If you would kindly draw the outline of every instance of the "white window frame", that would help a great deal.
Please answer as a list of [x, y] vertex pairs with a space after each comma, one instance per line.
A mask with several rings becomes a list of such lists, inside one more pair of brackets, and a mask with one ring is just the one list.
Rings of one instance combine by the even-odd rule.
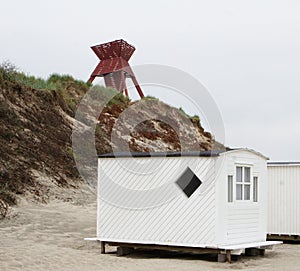
[[[235, 201], [240, 202], [249, 202], [252, 200], [252, 196], [251, 189], [253, 187], [252, 180], [252, 167], [249, 165], [244, 165], [239, 164], [235, 165], [235, 186], [234, 184], [235, 189], [235, 193], [234, 197]], [[249, 187], [249, 198], [247, 199], [245, 199], [245, 187]], [[237, 187], [240, 186], [241, 186], [242, 190], [241, 191], [241, 198], [237, 199], [238, 194], [238, 190]], [[248, 169], [249, 167], [249, 175], [247, 178], [248, 181], [244, 180], [246, 179], [246, 172], [245, 174], [246, 168]], [[238, 178], [238, 168], [241, 168], [241, 178]]]

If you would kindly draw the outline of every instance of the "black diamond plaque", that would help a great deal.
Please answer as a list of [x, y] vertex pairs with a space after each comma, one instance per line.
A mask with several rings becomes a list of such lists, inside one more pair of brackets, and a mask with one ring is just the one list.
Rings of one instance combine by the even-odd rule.
[[179, 178], [176, 182], [177, 186], [178, 185], [188, 198], [193, 194], [202, 183], [202, 182], [188, 166], [187, 168]]

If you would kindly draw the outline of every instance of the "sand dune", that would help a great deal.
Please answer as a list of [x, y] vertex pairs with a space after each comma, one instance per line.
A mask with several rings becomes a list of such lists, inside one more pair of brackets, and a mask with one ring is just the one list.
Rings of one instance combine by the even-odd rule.
[[180, 253], [145, 251], [139, 251], [129, 256], [123, 257], [117, 257], [115, 253], [116, 248], [108, 248], [109, 254], [100, 255], [100, 246], [97, 242], [83, 241], [85, 237], [95, 237], [96, 223], [96, 202], [94, 194], [78, 191], [72, 198], [54, 199], [47, 204], [39, 204], [25, 201], [21, 202], [20, 206], [12, 210], [8, 219], [0, 221], [0, 271], [17, 270], [54, 270], [59, 271], [90, 270], [180, 270], [222, 270], [226, 269], [261, 270], [299, 270], [300, 262], [300, 245], [294, 244], [285, 244], [272, 251], [267, 251], [266, 257], [244, 257], [231, 264], [223, 263], [218, 263], [205, 256]]

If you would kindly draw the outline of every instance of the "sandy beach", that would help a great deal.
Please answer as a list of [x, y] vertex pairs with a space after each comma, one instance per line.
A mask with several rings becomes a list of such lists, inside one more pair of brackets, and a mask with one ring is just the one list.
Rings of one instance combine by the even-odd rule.
[[138, 251], [133, 254], [122, 257], [116, 256], [116, 247], [107, 248], [108, 254], [100, 255], [100, 244], [96, 242], [84, 241], [84, 237], [94, 237], [96, 229], [96, 197], [93, 193], [81, 190], [70, 190], [62, 197], [50, 200], [49, 204], [44, 204], [22, 200], [19, 206], [12, 209], [8, 218], [0, 222], [0, 271], [21, 270], [61, 270], [65, 271], [70, 270], [173, 270], [225, 270], [229, 269], [242, 270], [299, 270], [300, 262], [300, 244], [286, 244], [276, 247], [273, 251], [267, 250], [265, 256], [251, 257], [245, 256], [230, 264], [216, 262], [211, 257], [182, 253], [151, 251]]

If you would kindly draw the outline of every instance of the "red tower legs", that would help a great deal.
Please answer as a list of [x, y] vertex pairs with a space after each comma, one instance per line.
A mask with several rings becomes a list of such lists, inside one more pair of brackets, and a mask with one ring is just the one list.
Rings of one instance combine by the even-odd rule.
[[123, 40], [118, 40], [94, 46], [91, 47], [100, 60], [100, 62], [92, 73], [89, 80], [90, 83], [98, 76], [104, 77], [105, 85], [108, 87], [112, 87], [128, 96], [128, 91], [126, 85], [126, 76], [131, 78], [140, 97], [143, 99], [144, 95], [132, 70], [129, 65], [128, 61], [132, 55], [135, 50], [134, 47]]

